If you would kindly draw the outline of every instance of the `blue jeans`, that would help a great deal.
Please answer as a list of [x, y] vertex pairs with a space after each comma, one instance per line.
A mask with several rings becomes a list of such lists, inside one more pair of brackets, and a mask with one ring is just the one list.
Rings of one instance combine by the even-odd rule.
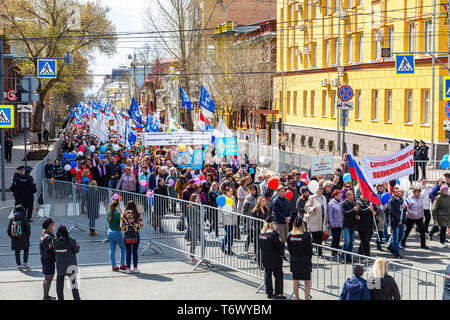
[[387, 247], [393, 249], [393, 254], [395, 255], [399, 255], [399, 245], [400, 239], [399, 241], [400, 229], [400, 225], [394, 225], [396, 226], [391, 225], [391, 231], [392, 233], [391, 238], [391, 242], [389, 246]]
[[229, 252], [230, 254], [233, 243], [233, 238], [234, 226], [232, 225], [226, 225], [224, 226], [226, 234], [223, 240], [222, 239], [222, 243], [221, 247], [223, 251], [225, 249], [225, 245], [227, 245], [228, 254]]
[[116, 189], [119, 181], [119, 178], [115, 179], [109, 179], [108, 184], [108, 188], [111, 189]]
[[[343, 228], [342, 231], [344, 239], [343, 250], [348, 252], [352, 252], [355, 235], [355, 229], [353, 228]], [[350, 256], [347, 256], [347, 260], [351, 260]], [[344, 258], [344, 254], [342, 254], [342, 258]]]
[[400, 226], [399, 224], [399, 236], [398, 243], [399, 241], [400, 245], [403, 240], [405, 233], [405, 225], [403, 222]]
[[119, 247], [121, 251], [120, 260], [120, 264], [121, 266], [125, 264], [125, 255], [126, 253], [124, 240], [123, 236], [122, 231], [116, 230], [109, 230], [108, 233], [108, 238], [110, 241], [110, 257], [111, 263], [113, 267], [116, 266], [115, 251], [116, 253], [116, 246], [120, 246]]
[[137, 268], [138, 262], [138, 249], [140, 241], [140, 235], [138, 232], [138, 242], [134, 244], [126, 244], [125, 242], [126, 254], [126, 262], [127, 268], [130, 268], [131, 262], [131, 254], [133, 254], [133, 260], [134, 268]]
[[389, 219], [387, 216], [386, 219], [384, 223], [384, 235], [386, 242], [386, 244], [389, 240], [388, 227], [389, 223]]

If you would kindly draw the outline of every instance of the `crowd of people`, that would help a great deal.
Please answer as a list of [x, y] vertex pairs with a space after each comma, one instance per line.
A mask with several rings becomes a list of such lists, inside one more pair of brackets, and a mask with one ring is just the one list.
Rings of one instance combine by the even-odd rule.
[[[186, 231], [185, 236], [190, 243], [192, 262], [196, 263], [195, 253], [201, 223], [199, 203], [209, 207], [205, 216], [211, 231], [219, 239], [219, 229], [224, 230], [221, 247], [223, 254], [233, 256], [233, 239], [241, 239], [242, 234], [246, 233], [245, 250], [249, 251], [252, 244], [252, 257], [265, 274], [266, 291], [268, 298], [283, 299], [283, 260], [289, 261], [295, 295], [299, 300], [299, 281], [305, 281], [305, 299], [310, 299], [313, 244], [322, 245], [331, 233], [332, 256], [341, 261], [351, 261], [356, 230], [360, 240], [358, 254], [371, 256], [371, 241], [376, 245], [377, 250], [384, 251], [383, 244], [396, 257], [401, 258], [400, 250], [405, 250], [407, 240], [414, 225], [421, 238], [421, 248], [428, 250], [426, 234], [429, 242], [439, 230], [441, 247], [445, 248], [447, 228], [450, 224], [450, 197], [447, 190], [450, 185], [450, 172], [434, 186], [428, 184], [426, 178], [410, 189], [404, 190], [393, 181], [375, 186], [381, 202], [379, 206], [372, 204], [361, 192], [358, 186], [348, 176], [349, 168], [345, 159], [329, 181], [322, 175], [309, 177], [308, 173], [297, 170], [275, 174], [259, 174], [256, 164], [251, 162], [247, 155], [229, 160], [216, 155], [214, 150], [206, 156], [202, 170], [180, 167], [175, 159], [180, 147], [145, 147], [136, 144], [130, 150], [121, 147], [114, 132], [110, 134], [107, 143], [103, 143], [89, 133], [89, 125], [71, 126], [65, 132], [61, 152], [57, 159], [48, 162], [44, 169], [45, 177], [50, 180], [79, 184], [81, 215], [86, 211], [90, 220], [90, 235], [96, 236], [95, 221], [99, 216], [95, 201], [89, 201], [89, 191], [94, 186], [155, 197], [151, 224], [155, 231], [164, 233], [163, 216], [168, 213], [181, 214], [182, 226], [187, 219], [187, 226], [178, 228]], [[138, 273], [138, 251], [143, 220], [134, 200], [124, 201], [126, 207], [121, 213], [117, 194], [111, 199], [108, 213], [109, 239], [112, 270]], [[48, 292], [54, 273], [51, 263], [58, 265], [58, 248], [62, 246], [73, 253], [69, 259], [65, 256], [59, 260], [73, 260], [80, 247], [60, 228], [54, 238], [54, 221], [45, 220], [41, 242], [41, 259], [45, 276], [44, 287], [44, 299], [49, 299]], [[20, 250], [25, 250], [26, 244], [20, 247], [11, 247], [15, 252], [19, 251], [18, 269], [27, 269], [20, 262]], [[382, 279], [386, 273], [382, 265], [378, 265], [377, 273]], [[117, 245], [120, 249], [120, 265], [116, 264], [115, 253]], [[64, 273], [57, 266], [57, 286]], [[321, 246], [316, 246], [318, 258], [324, 258]], [[361, 270], [355, 270], [356, 282], [361, 280]], [[16, 212], [27, 211], [26, 206], [16, 201], [22, 208]], [[64, 193], [64, 187], [51, 192]], [[429, 230], [432, 215], [434, 223], [433, 228]], [[272, 276], [275, 276], [275, 290], [272, 285]], [[180, 199], [186, 205], [176, 206]], [[318, 187], [311, 190], [313, 180]], [[74, 298], [79, 298], [79, 293], [74, 291]], [[131, 256], [135, 267], [131, 270]], [[63, 298], [59, 291], [58, 298]], [[21, 188], [14, 189], [20, 193]], [[285, 253], [287, 248], [289, 260]]]

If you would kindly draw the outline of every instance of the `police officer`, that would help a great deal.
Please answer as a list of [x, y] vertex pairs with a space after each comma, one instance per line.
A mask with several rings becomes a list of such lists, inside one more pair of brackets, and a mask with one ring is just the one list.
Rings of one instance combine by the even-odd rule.
[[293, 288], [296, 299], [299, 300], [299, 280], [305, 280], [305, 300], [309, 300], [313, 297], [310, 296], [311, 284], [312, 260], [312, 242], [310, 233], [307, 232], [300, 215], [297, 216], [294, 222], [293, 230], [288, 235], [287, 242], [288, 250], [290, 254], [290, 270], [293, 275]]
[[418, 140], [414, 140], [414, 153], [413, 157], [414, 161], [414, 170], [413, 181], [417, 181], [419, 176], [419, 164], [420, 163], [416, 162], [420, 160], [420, 149], [419, 142]]
[[[27, 165], [24, 169], [26, 174], [21, 175], [18, 179], [15, 185], [15, 190], [13, 190], [16, 196], [15, 200], [25, 208], [27, 217], [30, 223], [32, 222], [31, 218], [32, 218], [33, 207], [34, 203], [34, 195], [37, 191], [36, 185], [34, 179], [30, 175], [32, 168]], [[24, 167], [20, 167], [21, 169]]]
[[18, 194], [18, 184], [21, 178], [25, 173], [25, 167], [23, 166], [18, 166], [20, 167], [16, 168], [16, 172], [14, 175], [11, 187], [10, 186], [10, 190], [14, 193], [13, 194], [15, 201], [15, 206], [19, 205], [20, 204], [20, 200]]
[[[264, 224], [259, 237], [261, 252], [262, 265], [264, 266], [266, 292], [268, 299], [287, 299], [283, 294], [283, 280], [282, 259], [284, 252], [284, 244], [280, 239], [280, 235], [276, 230], [276, 226], [273, 220], [272, 216], [268, 216]], [[274, 296], [272, 281], [272, 273], [275, 278], [275, 294]]]
[[420, 167], [422, 172], [422, 178], [426, 178], [426, 161], [430, 160], [429, 159], [428, 156], [428, 152], [429, 148], [422, 139], [421, 141], [420, 139], [419, 152], [419, 160], [421, 161], [419, 164]]

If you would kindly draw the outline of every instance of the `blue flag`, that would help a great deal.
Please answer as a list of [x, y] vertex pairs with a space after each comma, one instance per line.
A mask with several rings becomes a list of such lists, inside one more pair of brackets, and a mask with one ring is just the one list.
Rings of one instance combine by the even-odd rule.
[[194, 109], [190, 106], [192, 106], [192, 103], [189, 98], [183, 87], [180, 86], [182, 102], [182, 106], [186, 108], [190, 111], [191, 111]]
[[145, 132], [149, 133], [150, 132], [152, 131], [151, 128], [152, 123], [153, 119], [149, 113], [147, 116], [147, 120], [145, 128]]
[[199, 104], [209, 111], [213, 113], [214, 113], [215, 103], [210, 96], [206, 89], [205, 89], [203, 85], [201, 88], [201, 92], [200, 97]]
[[125, 138], [125, 144], [126, 148], [131, 150], [132, 146], [136, 143], [137, 139], [137, 137], [136, 135], [131, 128], [127, 122], [126, 127]]
[[137, 124], [142, 125], [143, 125], [142, 115], [139, 109], [139, 107], [135, 99], [133, 97], [132, 102], [129, 110], [129, 114], [130, 118], [134, 120]]

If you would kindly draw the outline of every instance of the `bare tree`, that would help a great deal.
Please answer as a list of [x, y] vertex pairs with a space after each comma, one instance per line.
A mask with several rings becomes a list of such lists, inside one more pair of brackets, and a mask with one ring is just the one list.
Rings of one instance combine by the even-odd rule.
[[[190, 93], [190, 82], [192, 74], [192, 63], [198, 48], [199, 39], [198, 24], [198, 18], [196, 10], [198, 7], [198, 0], [156, 0], [155, 6], [150, 6], [146, 9], [145, 18], [145, 22], [148, 27], [149, 31], [156, 32], [168, 54], [177, 60], [178, 66], [177, 66], [180, 73], [180, 84]], [[185, 128], [189, 130], [193, 130], [193, 123], [190, 111], [183, 110], [182, 117]]]

